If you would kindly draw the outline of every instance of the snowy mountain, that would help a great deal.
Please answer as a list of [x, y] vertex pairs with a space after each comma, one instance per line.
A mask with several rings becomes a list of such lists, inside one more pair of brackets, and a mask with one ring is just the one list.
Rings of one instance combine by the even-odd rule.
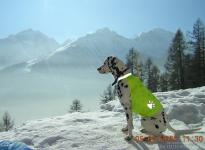
[[[157, 28], [145, 33], [143, 33], [135, 39], [130, 39], [126, 38], [107, 28], [102, 28], [93, 33], [90, 33], [74, 41], [68, 40], [65, 41], [60, 48], [58, 48], [54, 51], [50, 49], [52, 52], [45, 57], [41, 57], [38, 61], [30, 66], [36, 70], [41, 70], [47, 71], [48, 67], [54, 69], [64, 69], [65, 67], [78, 68], [89, 68], [98, 66], [107, 56], [112, 55], [116, 56], [124, 60], [127, 53], [129, 49], [133, 47], [139, 51], [143, 60], [150, 56], [156, 64], [161, 67], [163, 66], [166, 59], [167, 53], [168, 48], [171, 40], [174, 34], [171, 32], [161, 29]], [[16, 64], [10, 67], [15, 68]], [[43, 50], [39, 49], [36, 53]], [[32, 60], [37, 57], [32, 57], [31, 60]], [[23, 31], [20, 35], [25, 34]], [[78, 59], [82, 57], [84, 59]], [[29, 31], [24, 31], [27, 33]], [[41, 45], [45, 45], [40, 43], [39, 43]], [[26, 64], [28, 62], [23, 62]]]
[[[108, 109], [111, 111], [102, 111], [75, 113], [69, 113], [65, 115], [25, 122], [25, 123], [8, 132], [4, 132], [0, 133], [0, 140], [16, 140], [24, 143], [35, 149], [44, 150], [54, 150], [58, 149], [63, 150], [110, 150], [133, 150], [137, 149], [150, 150], [148, 149], [157, 150], [171, 150], [175, 149], [180, 150], [200, 150], [205, 148], [205, 143], [204, 139], [205, 131], [205, 87], [201, 87], [199, 88], [155, 93], [163, 105], [170, 118], [172, 127], [178, 130], [182, 129], [201, 128], [200, 132], [186, 135], [190, 138], [189, 141], [183, 135], [175, 141], [165, 142], [167, 141], [151, 143], [141, 142], [136, 143], [132, 142], [127, 142], [124, 140], [125, 134], [121, 133], [121, 128], [125, 126], [126, 120], [123, 110], [118, 100], [109, 102], [108, 104], [101, 106], [104, 109]], [[140, 132], [140, 120], [139, 116], [134, 116], [134, 135], [139, 136], [147, 136]], [[164, 134], [167, 136], [173, 135], [173, 132], [167, 130]], [[196, 141], [198, 136], [203, 138], [201, 142]]]
[[[124, 60], [127, 53], [130, 48], [134, 47], [139, 51], [141, 55], [143, 60], [148, 57], [152, 57], [154, 61], [160, 66], [163, 66], [167, 55], [167, 51], [171, 40], [173, 36], [173, 33], [162, 29], [155, 29], [149, 32], [141, 34], [140, 36], [135, 39], [130, 39], [126, 38], [107, 28], [103, 28], [96, 31], [96, 32], [88, 34], [85, 36], [80, 38], [73, 42], [67, 44], [67, 46], [61, 47], [61, 51], [58, 49], [48, 57], [42, 61], [38, 61], [40, 62], [32, 67], [34, 68], [46, 70], [45, 69], [49, 65], [50, 68], [64, 68], [64, 66], [75, 68], [84, 68], [95, 67], [99, 65], [107, 56], [112, 55], [116, 56]], [[78, 59], [82, 57], [84, 59]]]
[[57, 49], [55, 53], [53, 53], [46, 59], [33, 66], [34, 69], [41, 68], [45, 69], [49, 64], [50, 68], [57, 68], [59, 69], [62, 68], [64, 69], [65, 66], [71, 68], [89, 68], [98, 66], [107, 56], [111, 55], [115, 55], [123, 59], [127, 52], [131, 47], [135, 46], [135, 42], [134, 39], [128, 39], [124, 37], [119, 35], [115, 32], [108, 29], [109, 28], [98, 29], [95, 33], [88, 34], [65, 46], [59, 51], [59, 49]]
[[165, 62], [166, 58], [167, 60], [167, 55], [168, 49], [173, 37], [174, 37], [174, 33], [160, 28], [156, 28], [150, 31], [145, 33], [146, 32], [141, 33], [136, 39], [136, 48], [142, 51], [142, 53], [146, 58], [146, 56], [150, 56], [158, 66], [163, 66]]
[[143, 50], [143, 52], [152, 57], [158, 57], [165, 56], [167, 53], [167, 49], [168, 49], [172, 39], [174, 35], [173, 32], [168, 31], [160, 28], [156, 28], [148, 32], [144, 32], [142, 33], [135, 39], [137, 44], [136, 47], [142, 50]]
[[48, 37], [39, 31], [31, 30], [33, 29], [29, 29], [18, 33], [14, 35], [11, 35], [6, 38], [2, 39], [0, 39], [0, 68], [1, 68], [15, 64], [24, 62], [29, 60], [32, 59], [40, 57], [44, 57], [50, 53], [58, 47], [60, 45], [53, 39]]

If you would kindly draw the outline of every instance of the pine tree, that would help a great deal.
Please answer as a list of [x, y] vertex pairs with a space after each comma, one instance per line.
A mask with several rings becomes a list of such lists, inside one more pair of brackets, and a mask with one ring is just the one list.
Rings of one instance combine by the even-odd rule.
[[150, 75], [151, 77], [151, 70], [153, 66], [153, 62], [152, 62], [151, 58], [148, 58], [145, 63], [145, 65], [144, 70], [145, 68], [144, 75], [144, 82], [147, 86], [149, 89], [149, 85], [153, 84], [152, 83]]
[[148, 80], [149, 81], [148, 84], [148, 88], [153, 92], [157, 92], [159, 89], [159, 83], [160, 75], [160, 71], [157, 66], [153, 65], [151, 68], [151, 70]]
[[166, 71], [169, 77], [168, 81], [169, 85], [170, 90], [183, 89], [185, 88], [184, 73], [184, 56], [185, 58], [184, 52], [186, 48], [186, 42], [185, 42], [183, 34], [181, 30], [179, 28], [176, 33], [174, 38], [173, 39], [170, 47], [168, 53], [168, 57], [167, 61], [165, 65]]
[[138, 72], [139, 72], [138, 75], [139, 73], [139, 77], [144, 83], [145, 77], [145, 66], [142, 61], [141, 63], [140, 61]]
[[205, 27], [203, 23], [199, 18], [195, 23], [193, 27], [193, 32], [191, 34], [191, 42], [190, 42], [193, 48], [194, 53], [193, 58], [193, 64], [192, 68], [193, 76], [192, 80], [194, 80], [195, 81], [193, 87], [196, 87], [205, 85]]
[[102, 94], [100, 101], [101, 99], [101, 104], [104, 104], [115, 99], [116, 92], [116, 88], [114, 89], [112, 89], [112, 85], [110, 84], [103, 93], [103, 96]]
[[196, 87], [195, 85], [197, 84], [195, 80], [194, 81], [194, 77], [193, 66], [194, 68], [193, 61], [193, 55], [191, 54], [187, 54], [185, 55], [184, 66], [185, 74], [184, 72], [185, 76], [184, 75], [185, 80], [185, 87], [188, 88], [192, 88]]
[[160, 76], [159, 83], [159, 87], [161, 92], [168, 91], [168, 76], [166, 72], [164, 74], [163, 72]]
[[82, 109], [82, 105], [80, 101], [81, 100], [76, 99], [74, 101], [73, 99], [72, 105], [70, 107], [70, 112], [80, 112]]
[[139, 55], [138, 51], [134, 50], [134, 48], [131, 48], [126, 56], [126, 64], [130, 69], [131, 67], [131, 70], [132, 74], [137, 75], [139, 76], [140, 72], [140, 66], [139, 59]]
[[3, 116], [2, 118], [1, 131], [7, 131], [13, 128], [14, 124], [14, 122], [11, 118], [10, 114], [6, 111]]

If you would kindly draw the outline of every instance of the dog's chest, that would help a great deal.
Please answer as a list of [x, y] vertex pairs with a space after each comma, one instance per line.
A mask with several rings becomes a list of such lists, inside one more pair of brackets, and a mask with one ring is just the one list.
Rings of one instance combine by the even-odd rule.
[[116, 87], [117, 93], [119, 98], [121, 102], [129, 102], [130, 96], [130, 92], [127, 81], [125, 80], [121, 80], [117, 83]]

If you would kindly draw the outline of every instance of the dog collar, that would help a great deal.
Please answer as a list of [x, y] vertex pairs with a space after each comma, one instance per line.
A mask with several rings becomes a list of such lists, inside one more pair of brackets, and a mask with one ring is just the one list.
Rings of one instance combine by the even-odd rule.
[[119, 82], [119, 81], [128, 77], [132, 75], [133, 74], [129, 73], [124, 75], [120, 77], [119, 77], [117, 81]]

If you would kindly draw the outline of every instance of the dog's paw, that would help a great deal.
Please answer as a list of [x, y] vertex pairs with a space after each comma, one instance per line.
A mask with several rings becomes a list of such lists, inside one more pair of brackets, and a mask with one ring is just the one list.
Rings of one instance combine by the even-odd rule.
[[128, 141], [132, 140], [133, 136], [127, 136], [126, 135], [125, 140]]
[[148, 132], [144, 129], [140, 129], [140, 132], [142, 133], [146, 133]]

